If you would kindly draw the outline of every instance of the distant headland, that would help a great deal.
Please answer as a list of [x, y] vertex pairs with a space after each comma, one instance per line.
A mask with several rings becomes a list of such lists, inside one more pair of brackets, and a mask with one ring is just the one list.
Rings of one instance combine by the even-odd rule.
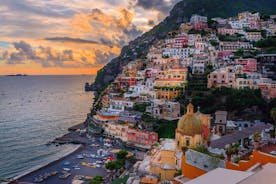
[[9, 75], [5, 75], [8, 76], [18, 76], [16, 77], [25, 76], [29, 76], [26, 74], [13, 74]]

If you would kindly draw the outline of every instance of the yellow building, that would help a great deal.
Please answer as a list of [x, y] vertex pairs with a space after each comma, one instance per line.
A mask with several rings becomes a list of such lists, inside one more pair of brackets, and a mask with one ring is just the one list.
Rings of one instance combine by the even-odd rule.
[[108, 136], [120, 139], [125, 142], [127, 141], [127, 132], [129, 127], [128, 124], [123, 124], [113, 123], [109, 122], [111, 123], [105, 123], [103, 127], [104, 131], [104, 134], [108, 135]]
[[187, 111], [185, 115], [182, 116], [178, 122], [175, 137], [176, 146], [176, 150], [181, 150], [183, 146], [184, 147], [194, 147], [201, 144], [205, 143], [204, 141], [208, 138], [210, 131], [209, 132], [210, 122], [210, 115], [203, 114], [199, 112], [199, 111], [195, 113], [194, 111], [194, 107], [190, 102], [187, 107]]
[[161, 87], [167, 86], [170, 87], [176, 87], [176, 86], [180, 87], [185, 86], [185, 85], [187, 82], [187, 69], [185, 68], [175, 68], [173, 69], [169, 69], [163, 72], [161, 76], [158, 76], [158, 78], [155, 85]]
[[180, 93], [180, 92], [184, 90], [187, 83], [187, 69], [185, 68], [175, 68], [173, 69], [169, 69], [161, 73], [161, 75], [159, 75], [157, 80], [155, 82], [155, 88], [157, 91], [157, 95], [158, 99], [170, 100], [178, 97]]
[[153, 157], [151, 158], [150, 163], [150, 174], [160, 177], [160, 181], [169, 180], [173, 180], [174, 176], [177, 170], [177, 159], [175, 149], [175, 144], [173, 139], [166, 139], [162, 141], [161, 144], [160, 148], [156, 151]]
[[157, 98], [160, 99], [166, 100], [170, 100], [174, 99], [178, 97], [180, 93], [180, 91], [177, 87], [176, 89], [172, 88], [168, 88], [162, 87], [164, 88], [157, 88], [156, 90], [157, 94]]

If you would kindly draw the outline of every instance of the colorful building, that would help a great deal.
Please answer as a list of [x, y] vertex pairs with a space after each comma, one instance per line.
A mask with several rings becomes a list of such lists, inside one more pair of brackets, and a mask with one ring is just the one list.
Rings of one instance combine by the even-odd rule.
[[235, 73], [235, 68], [231, 67], [224, 67], [226, 68], [221, 68], [217, 70], [214, 71], [208, 75], [208, 83], [207, 87], [209, 88], [214, 87], [234, 87], [235, 79], [236, 71]]
[[149, 148], [153, 145], [158, 142], [158, 134], [155, 132], [144, 131], [139, 129], [137, 129], [129, 128], [127, 132], [127, 141], [129, 145], [133, 145], [137, 147], [140, 147]]
[[210, 119], [211, 119], [210, 115], [203, 114], [199, 112], [199, 111], [195, 113], [194, 111], [194, 107], [190, 102], [187, 107], [187, 111], [185, 115], [182, 116], [178, 122], [178, 123], [175, 135], [176, 149], [181, 151], [183, 147], [195, 147], [204, 143], [207, 139], [210, 133], [209, 126], [210, 128]]
[[257, 60], [253, 58], [238, 58], [240, 59], [235, 59], [235, 64], [242, 65], [243, 67], [243, 72], [253, 72], [257, 71]]
[[180, 86], [178, 87], [185, 85], [187, 81], [187, 68], [171, 68], [173, 69], [169, 69], [163, 72], [163, 74], [158, 76], [158, 79], [156, 79], [155, 84], [155, 86], [163, 87], [166, 86], [172, 86], [170, 87]]
[[237, 31], [239, 30], [235, 29], [223, 27], [221, 27], [216, 30], [218, 30], [218, 34], [224, 35], [228, 34], [229, 35], [233, 35], [239, 32]]
[[180, 103], [178, 102], [173, 102], [165, 100], [153, 99], [151, 102], [150, 106], [147, 107], [146, 112], [149, 112], [154, 118], [170, 120], [175, 120], [180, 118]]
[[205, 29], [208, 28], [207, 19], [207, 17], [198, 15], [192, 15], [191, 20], [190, 18], [190, 23], [192, 24], [194, 29], [197, 30]]
[[120, 139], [125, 142], [127, 141], [127, 134], [128, 128], [128, 124], [111, 123], [105, 123], [103, 127], [104, 131], [105, 132], [103, 133], [109, 137]]
[[156, 176], [158, 176], [160, 181], [169, 180], [173, 180], [175, 174], [177, 170], [177, 159], [175, 149], [175, 143], [173, 139], [166, 139], [161, 142], [161, 146], [157, 149], [153, 156], [151, 157], [149, 165], [150, 165], [150, 174]]
[[116, 97], [110, 100], [109, 108], [107, 109], [111, 112], [118, 113], [125, 111], [125, 110], [133, 108], [134, 104], [134, 102], [126, 98]]

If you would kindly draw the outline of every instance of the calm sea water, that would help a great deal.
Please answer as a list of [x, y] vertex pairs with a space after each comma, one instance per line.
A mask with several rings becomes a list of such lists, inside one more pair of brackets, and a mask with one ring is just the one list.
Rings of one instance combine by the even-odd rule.
[[11, 178], [33, 167], [49, 162], [66, 153], [72, 151], [75, 147], [74, 145], [54, 146], [55, 145], [47, 146], [46, 144], [53, 139], [66, 133], [68, 127], [83, 122], [89, 110], [92, 103], [93, 97], [92, 93], [84, 93], [84, 82], [93, 82], [94, 76], [39, 76], [13, 77], [1, 76], [0, 79], [0, 177]]

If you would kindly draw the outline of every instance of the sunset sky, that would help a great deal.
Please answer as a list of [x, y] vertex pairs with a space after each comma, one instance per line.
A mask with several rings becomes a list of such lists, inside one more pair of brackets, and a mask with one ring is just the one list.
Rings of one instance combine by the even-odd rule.
[[98, 69], [120, 53], [121, 47], [139, 35], [148, 30], [163, 19], [178, 0], [1, 0], [0, 3], [0, 75], [21, 73], [32, 74], [95, 74]]

